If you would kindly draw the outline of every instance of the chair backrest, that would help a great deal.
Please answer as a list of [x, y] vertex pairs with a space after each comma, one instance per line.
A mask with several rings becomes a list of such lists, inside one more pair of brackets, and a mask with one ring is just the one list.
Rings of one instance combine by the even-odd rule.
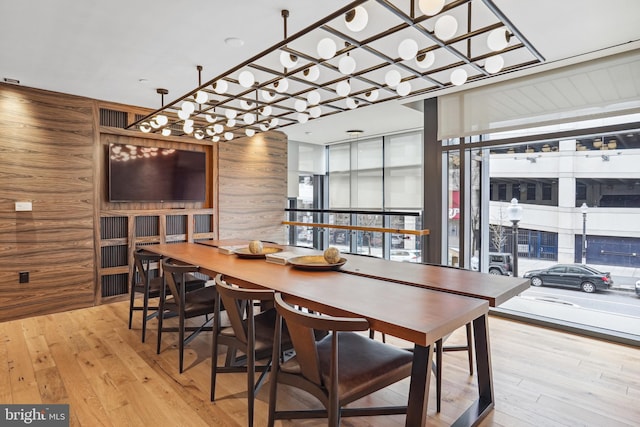
[[254, 301], [273, 301], [275, 292], [268, 289], [248, 288], [235, 285], [227, 282], [220, 273], [215, 278], [217, 292], [222, 304], [217, 304], [217, 307], [225, 307], [227, 315], [235, 336], [238, 340], [245, 344], [248, 342], [248, 326], [243, 320], [253, 315], [253, 307]]
[[294, 307], [287, 303], [281, 294], [276, 294], [274, 300], [278, 314], [285, 322], [296, 353], [296, 358], [302, 373], [308, 380], [322, 387], [322, 378], [320, 372], [318, 351], [316, 345], [316, 336], [313, 330], [328, 331], [332, 333], [332, 353], [336, 358], [338, 353], [337, 344], [337, 333], [341, 331], [364, 331], [369, 329], [369, 324], [367, 320], [362, 318], [336, 317], [309, 313]]
[[[134, 271], [132, 277], [132, 284], [138, 283], [142, 283], [147, 284], [150, 279], [149, 275], [152, 263], [160, 262], [162, 258], [162, 255], [157, 254], [146, 251], [143, 249], [137, 249], [134, 253]], [[136, 278], [136, 271], [138, 276]]]
[[195, 273], [199, 272], [200, 268], [199, 266], [184, 264], [180, 264], [171, 259], [163, 259], [162, 265], [165, 283], [168, 286], [172, 296], [179, 309], [182, 310], [184, 306], [184, 288], [186, 281], [186, 275], [189, 273]]

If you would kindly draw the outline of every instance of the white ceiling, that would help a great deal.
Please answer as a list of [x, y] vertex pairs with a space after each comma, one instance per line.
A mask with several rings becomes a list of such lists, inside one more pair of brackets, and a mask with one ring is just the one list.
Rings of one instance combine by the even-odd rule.
[[[160, 87], [170, 90], [165, 101], [175, 99], [195, 88], [198, 82], [197, 65], [203, 65], [202, 81], [208, 81], [283, 39], [281, 9], [289, 9], [288, 32], [289, 36], [345, 5], [341, 0], [239, 0], [231, 1], [187, 0], [180, 2], [169, 0], [110, 0], [99, 2], [80, 0], [0, 0], [0, 78], [18, 79], [21, 85], [83, 96], [107, 101], [153, 108], [160, 108], [160, 97], [155, 90]], [[637, 47], [640, 40], [640, 0], [493, 0], [497, 6], [544, 57], [546, 62], [536, 68], [541, 70]], [[290, 139], [303, 142], [326, 143], [348, 140], [347, 129], [362, 129], [361, 138], [421, 127], [423, 114], [396, 100], [331, 116], [284, 128]], [[524, 74], [517, 72], [507, 76], [498, 76], [468, 85], [475, 86]], [[232, 47], [224, 42], [230, 36], [244, 40], [243, 47]]]

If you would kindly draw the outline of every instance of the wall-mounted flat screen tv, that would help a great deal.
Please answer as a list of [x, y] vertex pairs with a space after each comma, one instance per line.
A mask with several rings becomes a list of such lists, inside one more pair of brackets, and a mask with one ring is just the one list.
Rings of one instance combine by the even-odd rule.
[[110, 144], [108, 150], [109, 157], [108, 164], [109, 202], [167, 202], [204, 201], [206, 189], [206, 153], [200, 152], [173, 149], [116, 144]]

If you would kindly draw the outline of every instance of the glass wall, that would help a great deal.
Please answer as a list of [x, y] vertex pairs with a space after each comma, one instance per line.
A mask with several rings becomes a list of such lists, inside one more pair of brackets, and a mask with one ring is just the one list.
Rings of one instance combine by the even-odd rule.
[[[466, 168], [460, 166], [460, 147], [443, 147], [448, 172], [449, 215], [448, 234], [450, 263], [454, 265], [459, 228], [465, 226], [462, 218], [469, 216], [469, 232], [464, 235], [472, 256], [468, 263], [470, 268], [495, 274], [505, 274], [531, 278], [533, 287], [502, 305], [502, 309], [624, 334], [640, 335], [640, 330], [632, 330], [640, 315], [640, 299], [636, 295], [636, 283], [640, 278], [640, 184], [640, 130], [601, 133], [591, 129], [588, 134], [520, 143], [462, 142], [465, 159], [471, 165]], [[523, 207], [523, 215], [514, 237], [514, 223], [508, 218], [507, 209], [513, 198]], [[471, 192], [467, 209], [458, 216], [460, 181], [470, 182], [463, 187]]]
[[[422, 222], [416, 213], [422, 210], [422, 136], [420, 131], [391, 136], [351, 141], [347, 143], [328, 146], [328, 210], [345, 209], [356, 213], [350, 214], [330, 213], [328, 221], [335, 224], [379, 228], [390, 228], [416, 230], [421, 228]], [[375, 231], [350, 231], [329, 229], [329, 243], [335, 245], [344, 251], [380, 257], [386, 257], [393, 260], [418, 262], [422, 259], [419, 240], [413, 235], [383, 233]], [[378, 215], [374, 211], [389, 212], [399, 212], [406, 211], [411, 214]]]

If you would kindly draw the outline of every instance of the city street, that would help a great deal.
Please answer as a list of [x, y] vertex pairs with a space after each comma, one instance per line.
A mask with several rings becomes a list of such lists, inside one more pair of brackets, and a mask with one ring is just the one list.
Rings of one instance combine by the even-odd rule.
[[543, 287], [532, 287], [521, 294], [521, 298], [531, 299], [582, 308], [631, 316], [640, 318], [640, 297], [636, 296], [635, 292], [612, 290], [599, 292], [592, 294], [587, 294], [579, 290], [559, 288], [545, 286]]

